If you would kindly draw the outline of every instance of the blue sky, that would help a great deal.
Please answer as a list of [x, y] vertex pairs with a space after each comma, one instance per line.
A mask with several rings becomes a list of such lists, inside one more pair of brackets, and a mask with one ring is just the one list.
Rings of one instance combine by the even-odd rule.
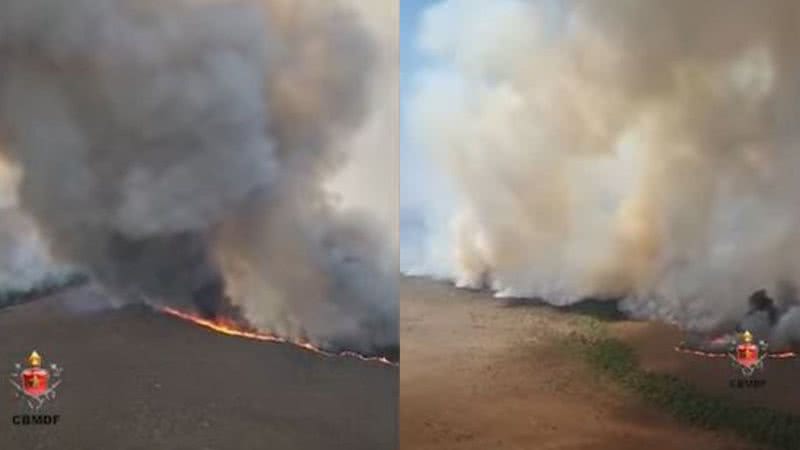
[[[445, 73], [453, 77], [453, 81], [458, 81], [457, 73], [449, 70], [448, 62], [436, 57], [426, 56], [419, 51], [417, 44], [421, 19], [426, 10], [447, 0], [400, 0], [400, 198], [401, 212], [411, 209], [426, 209], [431, 204], [434, 190], [445, 199], [445, 204], [452, 203], [448, 198], [446, 182], [442, 181], [433, 161], [428, 156], [428, 150], [413, 142], [411, 136], [408, 115], [410, 101], [413, 95], [413, 88], [419, 76]], [[555, 0], [540, 0], [548, 14], [552, 32], [556, 32], [563, 23], [564, 15], [563, 4]], [[489, 3], [497, 0], [485, 0], [487, 13], [496, 9], [488, 7]]]
[[400, 36], [401, 66], [402, 76], [410, 72], [415, 66], [419, 67], [421, 60], [420, 56], [416, 50], [415, 39], [417, 32], [417, 26], [422, 10], [436, 2], [433, 0], [402, 0], [400, 6]]
[[410, 192], [419, 188], [417, 181], [413, 174], [419, 170], [423, 170], [419, 156], [420, 149], [413, 149], [409, 138], [408, 127], [405, 118], [412, 86], [414, 74], [418, 73], [428, 62], [425, 57], [418, 52], [416, 42], [420, 17], [425, 9], [439, 1], [435, 0], [401, 0], [400, 7], [400, 139], [400, 166], [401, 176], [400, 187], [401, 205], [411, 197], [415, 197]]
[[420, 69], [424, 60], [417, 50], [416, 39], [419, 20], [422, 12], [425, 8], [437, 2], [434, 0], [402, 0], [400, 6], [400, 59], [401, 81], [401, 95], [407, 93], [410, 81], [410, 75]]

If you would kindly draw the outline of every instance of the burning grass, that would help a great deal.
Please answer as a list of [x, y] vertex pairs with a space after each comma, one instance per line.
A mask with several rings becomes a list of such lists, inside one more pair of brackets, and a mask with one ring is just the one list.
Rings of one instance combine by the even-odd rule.
[[[723, 351], [710, 351], [692, 348], [684, 343], [673, 348], [678, 352], [684, 353], [707, 358], [728, 358], [728, 353]], [[771, 359], [785, 359], [794, 358], [798, 356], [796, 352], [786, 350], [788, 351], [769, 352], [767, 357]]]
[[230, 336], [261, 341], [293, 345], [316, 354], [327, 357], [350, 357], [359, 359], [365, 361], [373, 361], [389, 365], [396, 366], [397, 364], [386, 357], [378, 356], [369, 356], [351, 351], [344, 351], [334, 352], [325, 350], [308, 342], [290, 340], [286, 338], [272, 334], [260, 332], [256, 330], [244, 327], [234, 321], [226, 320], [210, 320], [193, 314], [168, 307], [161, 307], [161, 312], [180, 319], [185, 320], [218, 333]]
[[646, 401], [663, 409], [682, 421], [708, 429], [729, 431], [755, 443], [768, 445], [776, 449], [795, 450], [800, 448], [800, 417], [759, 407], [739, 405], [733, 401], [704, 394], [690, 384], [671, 375], [651, 373], [640, 369], [634, 350], [623, 343], [609, 336], [603, 324], [593, 319], [587, 319], [582, 333], [571, 334], [568, 345], [575, 346], [590, 366], [604, 373], [627, 389], [637, 394]]

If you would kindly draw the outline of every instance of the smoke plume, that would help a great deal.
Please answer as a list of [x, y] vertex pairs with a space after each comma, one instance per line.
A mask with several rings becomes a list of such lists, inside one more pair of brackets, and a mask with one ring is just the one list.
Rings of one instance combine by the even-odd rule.
[[397, 344], [396, 291], [390, 232], [369, 208], [344, 208], [332, 200], [327, 184], [344, 167], [358, 163], [350, 160], [347, 143], [370, 117], [374, 100], [369, 87], [382, 49], [365, 24], [365, 15], [340, 2], [307, 0], [179, 0], [157, 1], [111, 0], [0, 0], [0, 124], [6, 158], [22, 170], [18, 204], [35, 221], [54, 259], [82, 267], [110, 292], [126, 301], [147, 301], [194, 308], [208, 317], [239, 311], [253, 326], [325, 345], [366, 351]]
[[[462, 286], [489, 286], [501, 296], [537, 296], [559, 305], [587, 298], [624, 298], [623, 306], [635, 315], [660, 318], [704, 331], [745, 314], [747, 296], [759, 287], [774, 293], [781, 283], [800, 284], [800, 178], [796, 175], [800, 166], [800, 56], [795, 31], [800, 25], [800, 4], [792, 1], [675, 0], [601, 1], [447, 0], [427, 9], [422, 18], [417, 45], [436, 65], [417, 75], [410, 116], [415, 142], [437, 166], [437, 186], [446, 185], [448, 193], [414, 204], [418, 215], [438, 218], [417, 220], [418, 235], [408, 252], [421, 256], [404, 264], [404, 271], [444, 272]], [[445, 210], [450, 228], [436, 227]], [[784, 331], [800, 328], [800, 322], [780, 325]]]

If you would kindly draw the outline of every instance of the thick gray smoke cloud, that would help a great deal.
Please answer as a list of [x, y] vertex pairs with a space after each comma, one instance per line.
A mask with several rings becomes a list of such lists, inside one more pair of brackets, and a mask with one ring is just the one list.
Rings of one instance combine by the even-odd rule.
[[453, 210], [450, 230], [426, 231], [453, 238], [433, 242], [437, 255], [446, 246], [446, 258], [430, 259], [430, 252], [404, 269], [447, 272], [462, 286], [477, 286], [487, 282], [500, 295], [539, 296], [561, 305], [587, 297], [625, 297], [624, 306], [637, 315], [673, 320], [693, 329], [706, 330], [745, 314], [748, 294], [763, 286], [774, 292], [779, 283], [800, 283], [800, 181], [799, 177], [800, 49], [795, 33], [800, 25], [800, 4], [793, 1], [649, 1], [599, 1], [449, 0], [432, 6], [423, 17], [418, 43], [438, 67], [419, 75], [410, 117], [419, 143], [433, 157], [455, 200], [422, 203], [421, 210]]
[[16, 302], [25, 295], [64, 285], [77, 280], [77, 273], [67, 265], [55, 264], [49, 256], [46, 245], [31, 218], [18, 208], [17, 188], [22, 174], [17, 168], [0, 158], [0, 307]]
[[368, 115], [371, 101], [368, 85], [379, 48], [354, 11], [336, 2], [272, 0], [146, 1], [122, 0], [2, 0], [0, 23], [0, 121], [9, 159], [21, 168], [20, 206], [35, 219], [55, 258], [84, 267], [110, 291], [127, 300], [144, 300], [195, 307], [207, 315], [223, 314], [231, 302], [254, 326], [323, 344], [364, 350], [397, 344], [396, 284], [389, 236], [374, 217], [341, 210], [330, 202], [324, 185], [348, 162], [347, 147], [338, 144], [355, 132]]

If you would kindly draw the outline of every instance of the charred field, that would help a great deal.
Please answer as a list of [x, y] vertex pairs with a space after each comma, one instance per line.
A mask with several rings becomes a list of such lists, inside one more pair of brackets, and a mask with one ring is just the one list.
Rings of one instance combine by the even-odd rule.
[[[47, 363], [55, 362], [64, 368], [63, 382], [48, 412], [62, 416], [57, 426], [12, 426], [9, 413], [0, 426], [0, 448], [225, 449], [229, 448], [322, 449], [394, 449], [397, 437], [397, 366], [379, 361], [319, 354], [292, 344], [268, 342], [226, 335], [139, 304], [120, 308], [98, 307], [97, 299], [91, 299], [92, 309], [86, 310], [87, 298], [96, 295], [87, 284], [60, 290], [44, 297], [0, 309], [0, 327], [3, 331], [0, 358], [10, 364], [24, 359], [35, 348]], [[343, 410], [342, 403], [353, 406]]]

